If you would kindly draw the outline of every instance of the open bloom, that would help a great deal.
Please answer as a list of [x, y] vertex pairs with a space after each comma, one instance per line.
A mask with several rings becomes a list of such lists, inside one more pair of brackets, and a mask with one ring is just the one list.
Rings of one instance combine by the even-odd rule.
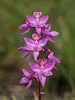
[[39, 56], [39, 51], [43, 49], [41, 48], [46, 45], [47, 41], [47, 38], [41, 39], [40, 40], [40, 35], [38, 34], [33, 34], [32, 37], [34, 39], [25, 38], [27, 37], [24, 38], [25, 42], [27, 45], [26, 47], [25, 45], [26, 50], [33, 51], [33, 55], [35, 60], [37, 60], [38, 54]]
[[50, 33], [51, 25], [50, 24], [46, 24], [45, 27], [42, 28], [42, 32], [44, 36], [45, 35], [48, 39], [50, 41], [54, 43], [57, 43], [55, 41], [50, 38], [54, 38], [52, 37], [57, 36], [59, 33], [55, 31], [51, 31]]
[[40, 82], [41, 82], [42, 86], [44, 86], [46, 81], [46, 76], [50, 76], [54, 74], [50, 71], [53, 69], [53, 68], [55, 64], [55, 62], [50, 63], [46, 64], [47, 62], [47, 60], [45, 59], [41, 59], [37, 60], [38, 64], [30, 62], [29, 63], [31, 68], [36, 74], [39, 78]]
[[20, 29], [21, 29], [28, 30], [22, 33], [19, 34], [21, 35], [26, 34], [30, 29], [31, 27], [28, 21], [26, 19], [26, 24], [23, 24], [17, 27]]
[[22, 69], [23, 73], [24, 73], [22, 78], [19, 83], [24, 84], [24, 83], [28, 83], [27, 87], [25, 88], [25, 92], [32, 84], [33, 77], [35, 73], [31, 71], [24, 69]]
[[[43, 49], [45, 56], [50, 64], [50, 62], [53, 62], [55, 61], [55, 63], [60, 63], [61, 61], [57, 58], [54, 56], [53, 57], [54, 54], [53, 49], [51, 52], [50, 49], [43, 48]], [[54, 65], [54, 69], [56, 69], [57, 71], [57, 69]], [[47, 51], [47, 55], [46, 53]]]
[[47, 41], [47, 38], [41, 39], [39, 38], [42, 37], [38, 34], [33, 34], [32, 37], [34, 39], [31, 39], [24, 37], [25, 43], [25, 47], [21, 47], [17, 49], [20, 51], [23, 51], [28, 53], [22, 57], [22, 59], [28, 57], [31, 53], [33, 50], [33, 55], [35, 60], [37, 60], [37, 58], [39, 55], [39, 51], [43, 49], [41, 48], [46, 45]]
[[46, 23], [48, 19], [48, 15], [46, 16], [44, 16], [40, 18], [40, 17], [42, 14], [42, 12], [35, 12], [34, 11], [33, 16], [31, 16], [27, 15], [27, 20], [30, 24], [30, 26], [35, 27], [36, 32], [39, 34], [41, 33], [41, 27], [43, 27]]

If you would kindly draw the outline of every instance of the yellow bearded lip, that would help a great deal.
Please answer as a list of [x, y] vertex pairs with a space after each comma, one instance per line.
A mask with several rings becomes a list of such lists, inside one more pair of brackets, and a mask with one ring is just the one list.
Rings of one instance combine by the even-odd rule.
[[34, 36], [34, 40], [38, 40], [40, 38], [36, 36], [35, 38]]
[[48, 49], [46, 49], [50, 52], [52, 50]]
[[40, 62], [41, 65], [44, 65], [46, 63], [44, 62]]
[[46, 24], [45, 27], [48, 27], [48, 24]]
[[39, 17], [41, 15], [37, 14], [36, 13], [35, 17]]

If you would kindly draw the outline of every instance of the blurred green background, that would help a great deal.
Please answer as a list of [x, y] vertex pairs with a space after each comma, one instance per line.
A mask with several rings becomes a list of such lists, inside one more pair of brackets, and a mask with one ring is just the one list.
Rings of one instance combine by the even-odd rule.
[[[24, 30], [20, 30], [19, 31], [18, 26], [25, 23], [26, 19], [26, 15], [31, 15], [32, 17], [33, 12], [35, 12], [39, 11], [43, 13], [43, 16], [48, 15], [49, 15], [49, 19], [47, 23], [50, 23], [51, 25], [51, 31], [58, 31], [60, 34], [56, 37], [54, 37], [54, 39], [57, 43], [55, 44], [48, 41], [47, 45], [45, 47], [50, 48], [48, 49], [54, 50], [55, 54], [55, 56], [61, 60], [61, 62], [60, 64], [56, 64], [56, 66], [58, 69], [58, 71], [53, 70], [51, 71], [55, 74], [53, 76], [49, 77], [47, 77], [47, 80], [44, 88], [41, 87], [41, 91], [46, 91], [46, 94], [42, 96], [42, 100], [57, 100], [61, 99], [66, 100], [75, 100], [75, 75], [75, 50], [75, 32], [74, 34], [75, 28], [75, 0], [0, 0], [0, 98], [2, 98], [2, 96], [6, 96], [9, 100], [12, 100], [12, 95], [15, 95], [17, 99], [18, 100], [22, 97], [25, 97], [26, 99], [27, 100], [33, 100], [33, 97], [37, 100], [36, 97], [37, 97], [36, 94], [38, 95], [38, 84], [35, 78], [32, 85], [26, 92], [24, 90], [26, 86], [27, 85], [20, 85], [19, 82], [23, 74], [21, 70], [23, 68], [30, 69], [28, 62], [29, 61], [34, 62], [33, 56], [32, 54], [28, 57], [25, 59], [21, 60], [21, 58], [24, 54], [25, 56], [25, 52], [21, 52], [17, 50], [19, 47], [24, 46], [24, 36], [27, 37], [31, 38], [32, 34], [35, 32], [32, 28], [27, 34], [23, 35], [20, 35], [18, 34], [24, 32]], [[40, 59], [43, 58], [44, 58], [44, 56], [42, 52], [40, 52]]]

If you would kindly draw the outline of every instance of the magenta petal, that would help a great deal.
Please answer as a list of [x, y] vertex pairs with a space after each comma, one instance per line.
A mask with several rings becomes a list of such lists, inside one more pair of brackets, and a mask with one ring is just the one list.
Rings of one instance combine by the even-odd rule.
[[51, 28], [51, 24], [49, 24], [48, 26], [49, 32]]
[[46, 52], [43, 47], [43, 51], [46, 58]]
[[22, 69], [23, 72], [25, 76], [29, 77], [34, 73], [32, 71], [24, 69]]
[[40, 46], [39, 45], [37, 49], [38, 51], [42, 50], [42, 47]]
[[27, 21], [31, 24], [35, 24], [36, 21], [35, 18], [34, 18], [31, 16], [27, 15]]
[[32, 84], [32, 80], [30, 80], [26, 88], [25, 87], [25, 92]]
[[20, 29], [22, 29], [27, 30], [28, 28], [27, 24], [23, 24], [17, 27]]
[[54, 65], [54, 68], [57, 72], [57, 69]]
[[45, 46], [47, 42], [48, 39], [46, 38], [39, 40], [39, 46]]
[[55, 60], [54, 62], [49, 63], [45, 65], [45, 69], [46, 71], [51, 70], [52, 70], [55, 64]]
[[31, 54], [32, 51], [30, 51], [20, 59], [23, 59], [27, 57]]
[[50, 76], [54, 74], [49, 70], [50, 71], [46, 71], [45, 76]]
[[44, 77], [44, 76], [40, 74], [39, 77], [39, 79], [43, 87], [44, 87], [46, 81], [46, 77]]
[[39, 26], [42, 27], [44, 26], [48, 19], [48, 15], [46, 16], [44, 16], [40, 18], [40, 21]]
[[24, 32], [19, 34], [20, 35], [27, 34], [25, 33], [29, 32], [30, 29], [28, 29], [28, 30]]
[[51, 59], [52, 59], [54, 53], [53, 50], [49, 53], [48, 58]]
[[44, 51], [47, 52], [45, 51], [49, 52], [47, 48], [43, 47]]
[[40, 21], [44, 21], [46, 24], [46, 20], [47, 21], [49, 16], [47, 15], [42, 17], [41, 16]]
[[35, 42], [34, 44], [34, 40], [27, 38], [24, 37], [25, 42], [27, 45], [31, 45], [34, 46]]
[[30, 24], [26, 18], [26, 23], [28, 27], [31, 27]]
[[27, 52], [28, 51], [25, 47], [22, 47], [18, 48], [19, 51], [23, 51]]
[[22, 84], [30, 82], [28, 81], [30, 80], [26, 77], [24, 77], [18, 82]]
[[35, 63], [29, 62], [29, 64], [31, 68], [34, 72], [38, 72], [39, 70], [39, 65]]
[[58, 58], [57, 59], [54, 55], [51, 60], [57, 62], [55, 63], [60, 63], [61, 62]]
[[49, 41], [54, 42], [52, 43], [57, 43], [49, 37], [47, 37]]
[[49, 37], [53, 38], [52, 34], [49, 32], [45, 33], [44, 34], [44, 35]]
[[59, 33], [55, 31], [51, 31], [50, 34], [53, 36], [57, 36]]
[[36, 22], [34, 23], [30, 23], [30, 24], [32, 27], [36, 27], [37, 23]]
[[33, 51], [33, 55], [35, 60], [37, 60], [37, 58], [39, 55], [39, 51]]
[[37, 27], [35, 28], [37, 33], [40, 34], [41, 32], [41, 28]]
[[27, 47], [26, 45], [26, 49], [30, 51], [33, 51], [35, 46], [28, 45]]

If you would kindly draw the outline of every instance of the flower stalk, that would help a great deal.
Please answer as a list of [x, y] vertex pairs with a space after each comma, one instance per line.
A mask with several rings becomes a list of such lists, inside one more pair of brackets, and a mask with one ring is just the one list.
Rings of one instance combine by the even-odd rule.
[[[25, 89], [25, 91], [31, 86], [34, 78], [36, 78], [38, 82], [39, 86], [39, 100], [41, 100], [41, 83], [43, 87], [45, 86], [46, 78], [48, 76], [49, 76], [53, 75], [52, 70], [53, 69], [55, 69], [57, 72], [57, 68], [55, 67], [55, 63], [60, 63], [61, 61], [57, 58], [54, 56], [54, 51], [46, 48], [44, 47], [47, 43], [48, 39], [51, 42], [55, 43], [57, 42], [52, 39], [52, 37], [53, 39], [55, 35], [56, 37], [59, 33], [55, 31], [50, 31], [51, 29], [51, 24], [46, 24], [48, 20], [49, 16], [48, 15], [41, 17], [42, 13], [43, 12], [33, 12], [33, 16], [31, 16], [27, 15], [26, 24], [23, 24], [17, 27], [22, 30], [22, 29], [26, 31], [25, 32], [19, 34], [22, 35], [23, 35], [30, 31], [31, 27], [32, 29], [33, 27], [36, 32], [33, 34], [32, 35], [32, 39], [30, 39], [26, 37], [24, 37], [24, 47], [21, 47], [17, 49], [20, 51], [27, 52], [26, 55], [25, 55], [20, 59], [23, 59], [27, 57], [32, 53], [33, 53], [33, 56], [34, 60], [38, 63], [35, 63], [29, 62], [29, 64], [31, 68], [32, 71], [26, 69], [22, 69], [23, 73], [23, 76], [19, 83], [23, 84], [28, 83], [28, 84]], [[44, 52], [44, 56], [46, 56], [42, 59], [39, 58], [40, 51], [43, 51]], [[42, 35], [46, 36], [46, 38], [42, 38]]]
[[38, 84], [39, 83], [39, 100], [41, 100], [41, 86], [40, 85], [41, 85], [39, 80]]

